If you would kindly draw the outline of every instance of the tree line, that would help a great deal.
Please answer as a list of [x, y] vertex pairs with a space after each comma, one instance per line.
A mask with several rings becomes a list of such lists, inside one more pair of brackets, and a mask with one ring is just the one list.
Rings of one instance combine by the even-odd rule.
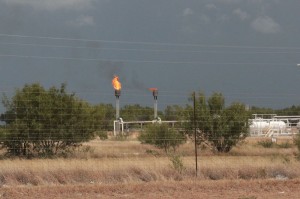
[[[26, 84], [22, 89], [17, 89], [12, 97], [2, 96], [2, 102], [6, 110], [1, 115], [2, 124], [0, 127], [0, 146], [6, 149], [8, 155], [27, 157], [44, 156], [51, 156], [66, 153], [81, 145], [82, 143], [92, 139], [101, 133], [113, 130], [112, 122], [115, 117], [115, 108], [110, 104], [101, 104], [93, 105], [79, 98], [73, 93], [67, 92], [65, 83], [58, 88], [54, 87], [46, 89], [38, 83]], [[300, 107], [293, 106], [289, 108], [281, 110], [276, 110], [254, 107], [250, 110], [247, 110], [244, 104], [237, 102], [225, 107], [225, 99], [221, 93], [215, 93], [207, 98], [204, 93], [198, 92], [195, 97], [195, 108], [192, 104], [192, 96], [190, 96], [190, 102], [184, 106], [174, 105], [166, 107], [164, 111], [159, 111], [159, 116], [164, 120], [170, 120], [187, 121], [181, 126], [180, 131], [171, 128], [165, 125], [155, 125], [151, 126], [141, 133], [139, 140], [143, 143], [152, 144], [158, 147], [163, 148], [166, 152], [171, 149], [175, 150], [177, 146], [185, 142], [188, 137], [193, 138], [196, 129], [197, 140], [199, 145], [204, 143], [211, 146], [215, 150], [221, 152], [229, 152], [231, 148], [248, 135], [248, 120], [252, 113], [283, 113], [300, 114]], [[121, 114], [124, 121], [153, 120], [153, 108], [140, 106], [139, 104], [122, 106]]]

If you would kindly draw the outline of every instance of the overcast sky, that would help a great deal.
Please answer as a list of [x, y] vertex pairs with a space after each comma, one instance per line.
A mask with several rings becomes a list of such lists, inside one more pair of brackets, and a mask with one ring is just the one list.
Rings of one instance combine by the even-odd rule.
[[188, 94], [194, 91], [202, 91], [209, 95], [214, 92], [223, 92], [227, 102], [239, 101], [252, 106], [261, 106], [279, 108], [300, 104], [300, 67], [296, 67], [300, 60], [300, 0], [295, 0], [98, 0], [0, 0], [0, 92], [12, 93], [15, 88], [20, 88], [26, 83], [40, 82], [44, 87], [57, 86], [67, 82], [68, 90], [93, 103], [115, 103], [111, 81], [114, 74], [119, 75], [123, 87], [121, 99], [121, 105], [138, 103], [144, 106], [152, 106], [152, 95], [146, 88], [158, 86], [160, 107], [175, 104], [183, 105], [187, 103]]

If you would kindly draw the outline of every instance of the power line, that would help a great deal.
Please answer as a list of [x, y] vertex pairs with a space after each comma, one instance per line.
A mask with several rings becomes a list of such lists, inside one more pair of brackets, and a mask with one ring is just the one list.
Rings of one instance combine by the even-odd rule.
[[252, 51], [248, 52], [232, 51], [226, 51], [206, 50], [186, 50], [166, 49], [156, 49], [136, 48], [119, 48], [109, 47], [111, 48], [105, 47], [92, 47], [82, 46], [62, 45], [55, 45], [43, 44], [25, 43], [5, 42], [0, 42], [0, 45], [5, 45], [26, 46], [37, 47], [58, 48], [62, 48], [83, 49], [104, 50], [125, 51], [130, 51], [157, 52], [164, 52], [185, 53], [205, 53], [226, 54], [300, 54], [300, 52], [296, 51], [289, 51], [291, 52], [285, 51]]
[[176, 43], [156, 42], [149, 42], [137, 41], [107, 40], [87, 39], [81, 39], [65, 37], [60, 37], [40, 36], [21, 35], [11, 34], [0, 34], [0, 36], [11, 37], [24, 38], [43, 39], [56, 40], [75, 41], [90, 42], [109, 43], [130, 44], [147, 45], [164, 46], [168, 46], [189, 47], [205, 47], [226, 48], [234, 48], [255, 49], [284, 49], [289, 50], [287, 49], [294, 50], [300, 50], [300, 47], [290, 47], [266, 46], [253, 46], [233, 45], [219, 45], [199, 44], [192, 44]]
[[214, 65], [275, 65], [279, 66], [286, 65], [294, 65], [297, 63], [270, 63], [264, 62], [266, 63], [261, 63], [251, 62], [253, 63], [245, 62], [214, 62], [216, 63], [211, 62], [191, 61], [169, 61], [149, 60], [141, 60], [121, 59], [109, 59], [89, 58], [83, 58], [67, 57], [47, 56], [42, 56], [26, 55], [6, 54], [0, 54], [0, 57], [10, 57], [23, 58], [28, 59], [26, 58], [43, 59], [64, 60], [88, 61], [92, 61], [113, 62], [117, 62], [138, 63], [150, 63], [171, 64], [193, 64]]

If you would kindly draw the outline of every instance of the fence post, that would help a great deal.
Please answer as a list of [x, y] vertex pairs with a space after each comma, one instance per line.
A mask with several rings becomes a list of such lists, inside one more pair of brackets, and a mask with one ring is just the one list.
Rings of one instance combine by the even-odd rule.
[[197, 134], [196, 119], [196, 94], [197, 93], [193, 92], [193, 117], [194, 115], [193, 120], [194, 133], [195, 149], [195, 174], [197, 178], [198, 169], [198, 165], [197, 156], [198, 156], [197, 151]]

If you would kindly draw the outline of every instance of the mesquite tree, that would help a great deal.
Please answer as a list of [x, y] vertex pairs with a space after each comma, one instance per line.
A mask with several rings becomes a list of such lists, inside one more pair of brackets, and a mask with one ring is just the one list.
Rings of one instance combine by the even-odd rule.
[[[190, 121], [187, 125], [186, 129], [188, 134], [192, 137], [194, 136], [193, 132], [194, 128], [196, 128], [198, 144], [199, 145], [204, 142], [212, 146], [213, 149], [220, 152], [228, 152], [240, 141], [246, 138], [248, 134], [248, 122], [249, 114], [246, 109], [244, 104], [238, 103], [233, 103], [229, 106], [225, 107], [225, 99], [221, 93], [214, 93], [211, 97], [207, 99], [203, 93], [198, 93], [197, 97], [196, 95], [195, 108], [196, 118], [194, 118], [194, 110], [192, 106], [187, 107], [187, 120]], [[194, 127], [193, 122], [195, 120], [196, 127]]]
[[150, 125], [140, 134], [139, 139], [140, 140], [142, 144], [148, 144], [156, 146], [157, 148], [164, 149], [164, 150], [167, 154], [171, 148], [174, 152], [178, 146], [186, 142], [186, 136], [181, 132], [172, 128], [165, 124], [163, 124], [155, 123]]
[[71, 148], [77, 146], [82, 142], [92, 139], [94, 130], [91, 115], [91, 107], [85, 102], [75, 97], [75, 94], [68, 94], [63, 83], [59, 89], [53, 87], [48, 90], [36, 83], [30, 85], [26, 85], [21, 89], [16, 90], [14, 96], [10, 99], [4, 96], [2, 101], [6, 109], [5, 113], [1, 115], [1, 120], [6, 123], [5, 130], [5, 134], [1, 136], [3, 145], [11, 155], [30, 157], [36, 155], [45, 155], [47, 156], [65, 152]]

